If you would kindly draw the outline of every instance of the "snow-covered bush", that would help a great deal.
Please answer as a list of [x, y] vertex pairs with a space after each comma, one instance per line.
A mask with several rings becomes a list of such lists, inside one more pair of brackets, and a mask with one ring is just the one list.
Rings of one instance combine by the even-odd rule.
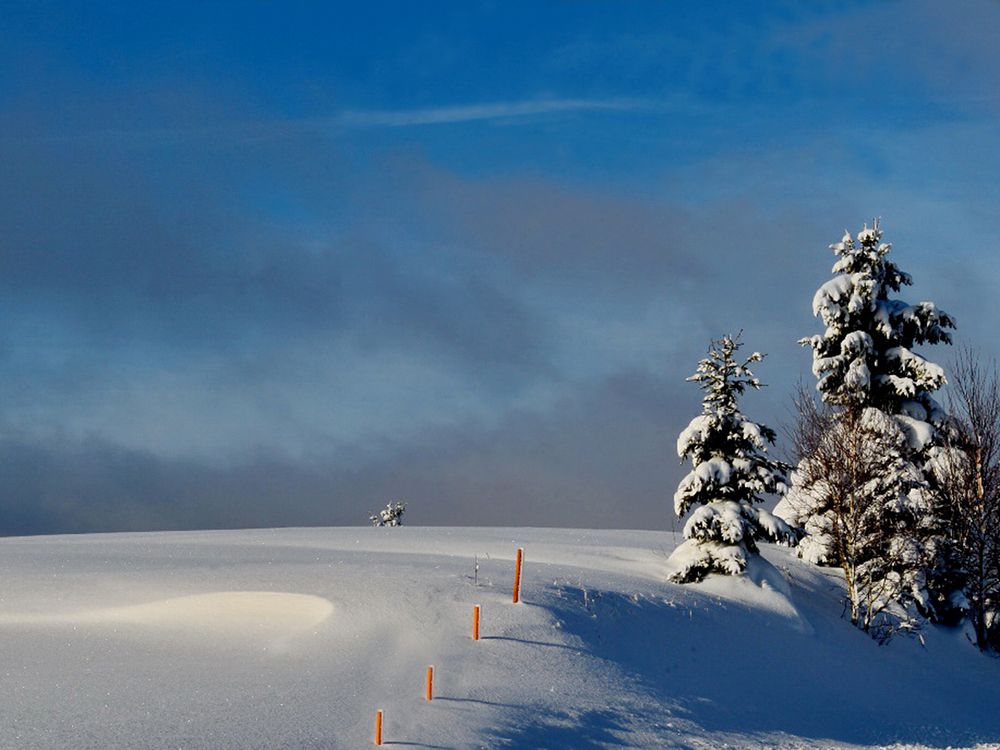
[[[879, 568], [896, 583], [885, 588], [896, 591], [899, 604], [916, 603], [923, 613], [937, 620], [951, 620], [962, 607], [962, 576], [955, 566], [951, 542], [927, 465], [935, 446], [941, 443], [940, 429], [948, 417], [931, 395], [946, 383], [943, 369], [912, 350], [916, 345], [952, 342], [948, 330], [954, 328], [954, 320], [929, 301], [913, 305], [891, 296], [913, 280], [887, 258], [892, 246], [881, 241], [882, 231], [877, 220], [872, 227], [864, 226], [855, 239], [848, 233], [830, 248], [838, 258], [833, 267], [834, 277], [821, 286], [813, 298], [813, 313], [823, 321], [825, 332], [800, 341], [813, 349], [813, 370], [823, 402], [832, 409], [826, 420], [833, 441], [846, 430], [863, 428], [873, 446], [889, 451], [878, 459], [892, 464], [897, 474], [886, 487], [860, 484], [852, 489], [857, 504], [870, 507], [859, 521], [871, 527], [858, 537], [880, 545], [861, 554], [865, 558], [887, 557], [889, 547], [908, 550], [891, 568]], [[811, 536], [799, 547], [800, 555], [821, 564], [844, 565], [843, 528], [832, 520], [840, 513], [833, 490], [836, 480], [821, 475], [827, 462], [802, 451], [791, 491], [776, 509], [776, 513]], [[873, 459], [870, 450], [852, 457], [853, 465], [868, 465]], [[822, 451], [826, 444], [818, 438], [811, 449]]]
[[405, 503], [395, 501], [387, 504], [386, 508], [368, 517], [373, 526], [379, 527], [386, 526], [402, 526], [402, 517], [405, 511], [406, 507]]
[[712, 342], [707, 358], [701, 360], [695, 374], [687, 380], [697, 382], [704, 392], [702, 414], [694, 418], [678, 438], [677, 449], [680, 459], [690, 459], [694, 467], [681, 481], [674, 496], [675, 512], [682, 518], [694, 508], [684, 527], [685, 542], [678, 546], [669, 559], [670, 579], [679, 582], [699, 581], [712, 572], [734, 575], [746, 570], [749, 555], [757, 552], [756, 540], [762, 539], [793, 544], [797, 536], [785, 522], [755, 505], [768, 493], [784, 493], [786, 485], [785, 466], [767, 456], [767, 446], [775, 441], [775, 433], [770, 428], [750, 421], [739, 410], [737, 399], [747, 388], [760, 389], [761, 385], [748, 366], [763, 359], [757, 351], [741, 363], [734, 357], [741, 344], [736, 336]]

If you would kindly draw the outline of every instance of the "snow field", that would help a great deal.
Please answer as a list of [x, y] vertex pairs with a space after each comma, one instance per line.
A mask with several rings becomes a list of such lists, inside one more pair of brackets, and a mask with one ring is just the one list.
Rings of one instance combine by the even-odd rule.
[[[385, 710], [384, 746], [425, 748], [735, 748], [986, 747], [1000, 739], [1000, 663], [978, 655], [961, 633], [929, 629], [924, 643], [901, 638], [881, 648], [840, 618], [842, 585], [835, 571], [815, 568], [772, 546], [744, 578], [711, 577], [701, 584], [681, 586], [665, 582], [665, 563], [679, 536], [666, 532], [418, 528], [402, 527], [99, 535], [0, 539], [0, 748], [371, 748], [376, 710]], [[510, 602], [515, 548], [525, 548], [522, 604]], [[471, 640], [472, 605], [482, 606], [481, 641]], [[428, 664], [434, 664], [434, 701], [425, 701], [424, 679]], [[473, 556], [480, 557], [479, 585], [474, 584]]]

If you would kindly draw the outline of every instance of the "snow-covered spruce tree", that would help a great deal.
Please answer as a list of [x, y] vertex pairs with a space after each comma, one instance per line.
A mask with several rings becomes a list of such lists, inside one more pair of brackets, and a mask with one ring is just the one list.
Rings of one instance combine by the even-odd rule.
[[[911, 551], [897, 560], [892, 576], [902, 582], [898, 600], [915, 603], [922, 613], [938, 621], [951, 620], [961, 609], [962, 579], [933, 489], [933, 478], [926, 465], [933, 448], [941, 442], [939, 431], [947, 417], [932, 396], [946, 382], [943, 369], [914, 352], [914, 346], [952, 342], [948, 330], [954, 327], [954, 320], [929, 301], [913, 305], [892, 296], [913, 281], [887, 257], [892, 246], [882, 242], [882, 231], [877, 219], [870, 228], [866, 224], [855, 239], [848, 233], [830, 248], [838, 258], [833, 267], [834, 277], [820, 287], [813, 298], [813, 311], [825, 324], [825, 332], [800, 341], [813, 349], [813, 371], [822, 400], [840, 414], [875, 409], [891, 417], [907, 437], [903, 458], [917, 469], [905, 471], [908, 487], [895, 502], [880, 505], [881, 511], [867, 520], [883, 527], [870, 537], [890, 546], [904, 544]], [[809, 491], [800, 491], [796, 478], [813, 472], [803, 470], [792, 475], [792, 488], [775, 512], [809, 534], [798, 549], [801, 557], [820, 564], [839, 565], [835, 541], [831, 536], [831, 498], [812, 480]], [[886, 554], [886, 549], [870, 550], [871, 555]], [[914, 486], [909, 478], [916, 475], [922, 480]], [[856, 413], [849, 418], [854, 422], [862, 418]]]
[[695, 374], [687, 379], [699, 384], [704, 393], [702, 414], [694, 418], [677, 439], [678, 457], [692, 461], [693, 469], [680, 483], [674, 496], [675, 512], [681, 518], [694, 508], [683, 529], [685, 540], [670, 557], [670, 579], [679, 582], [699, 581], [712, 572], [734, 575], [746, 570], [749, 556], [757, 552], [756, 541], [761, 539], [794, 545], [796, 534], [785, 522], [755, 505], [768, 493], [783, 493], [786, 486], [786, 466], [767, 456], [767, 446], [775, 441], [775, 433], [770, 428], [750, 421], [740, 412], [737, 399], [747, 388], [758, 389], [763, 386], [749, 368], [764, 357], [756, 351], [744, 361], [737, 361], [736, 354], [741, 345], [737, 337], [728, 336], [712, 343], [706, 358], [701, 360]]

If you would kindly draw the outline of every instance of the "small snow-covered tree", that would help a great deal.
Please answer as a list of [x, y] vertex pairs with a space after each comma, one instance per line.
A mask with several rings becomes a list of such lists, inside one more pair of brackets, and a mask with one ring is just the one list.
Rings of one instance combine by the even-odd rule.
[[670, 557], [670, 578], [677, 582], [699, 581], [712, 572], [734, 575], [746, 570], [749, 556], [757, 552], [757, 539], [793, 544], [796, 538], [794, 531], [780, 519], [756, 505], [767, 494], [784, 492], [786, 485], [785, 466], [767, 455], [767, 446], [775, 441], [775, 433], [769, 427], [749, 421], [739, 410], [738, 399], [747, 388], [758, 389], [763, 386], [750, 369], [750, 365], [762, 361], [763, 355], [755, 352], [742, 362], [735, 357], [741, 345], [737, 337], [727, 336], [712, 343], [707, 357], [701, 360], [695, 374], [687, 379], [699, 384], [704, 393], [702, 414], [694, 418], [678, 438], [677, 449], [680, 458], [690, 460], [694, 467], [681, 481], [674, 496], [675, 511], [680, 518], [691, 512], [683, 531], [685, 540]]
[[[952, 342], [948, 330], [954, 328], [954, 320], [931, 302], [911, 304], [892, 296], [913, 281], [887, 257], [892, 246], [882, 242], [882, 231], [877, 219], [870, 228], [866, 224], [855, 239], [848, 233], [830, 248], [838, 258], [833, 267], [834, 277], [821, 286], [813, 298], [813, 312], [825, 325], [824, 333], [800, 340], [813, 349], [813, 371], [822, 400], [840, 414], [857, 411], [850, 419], [861, 420], [867, 409], [877, 409], [889, 418], [904, 435], [908, 440], [900, 455], [915, 468], [903, 473], [923, 478], [897, 500], [866, 520], [885, 527], [873, 537], [886, 540], [893, 529], [921, 549], [907, 558], [916, 569], [895, 572], [918, 588], [905, 594], [926, 614], [936, 620], [953, 619], [961, 605], [961, 573], [955, 569], [951, 542], [932, 489], [934, 479], [926, 466], [933, 447], [942, 441], [939, 431], [947, 417], [932, 395], [946, 383], [943, 369], [914, 351], [914, 346]], [[806, 493], [795, 490], [795, 477], [809, 477], [811, 470], [793, 474], [793, 490], [776, 509], [776, 513], [798, 527], [821, 529], [833, 500], [814, 486]], [[838, 564], [836, 552], [828, 535], [815, 534], [799, 548], [801, 556], [821, 564]], [[868, 425], [877, 425], [879, 420], [867, 418]]]
[[386, 508], [375, 514], [370, 514], [369, 519], [373, 526], [379, 527], [386, 526], [402, 526], [402, 517], [405, 511], [406, 507], [405, 503], [396, 501], [388, 503]]

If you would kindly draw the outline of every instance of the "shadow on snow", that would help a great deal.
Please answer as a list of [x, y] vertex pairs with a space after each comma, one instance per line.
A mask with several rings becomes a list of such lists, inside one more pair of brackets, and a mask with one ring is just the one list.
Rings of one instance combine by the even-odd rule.
[[[547, 610], [568, 636], [580, 639], [580, 651], [599, 661], [601, 670], [617, 670], [652, 697], [659, 716], [648, 716], [650, 704], [611, 706], [604, 710], [542, 715], [525, 711], [522, 725], [498, 730], [491, 736], [498, 746], [516, 748], [610, 748], [626, 746], [620, 738], [644, 724], [661, 726], [672, 718], [695, 723], [709, 732], [746, 736], [773, 734], [856, 744], [917, 743], [934, 747], [1000, 740], [1000, 711], [996, 710], [998, 672], [994, 660], [983, 658], [955, 632], [932, 632], [926, 650], [915, 640], [899, 638], [881, 647], [840, 617], [841, 605], [820, 573], [797, 583], [793, 595], [803, 596], [791, 614], [722, 598], [695, 587], [665, 586], [662, 596], [628, 596], [614, 592], [555, 585], [537, 593], [533, 604]], [[523, 640], [539, 647], [572, 648], [563, 644]], [[672, 736], [683, 744], [683, 734]]]

